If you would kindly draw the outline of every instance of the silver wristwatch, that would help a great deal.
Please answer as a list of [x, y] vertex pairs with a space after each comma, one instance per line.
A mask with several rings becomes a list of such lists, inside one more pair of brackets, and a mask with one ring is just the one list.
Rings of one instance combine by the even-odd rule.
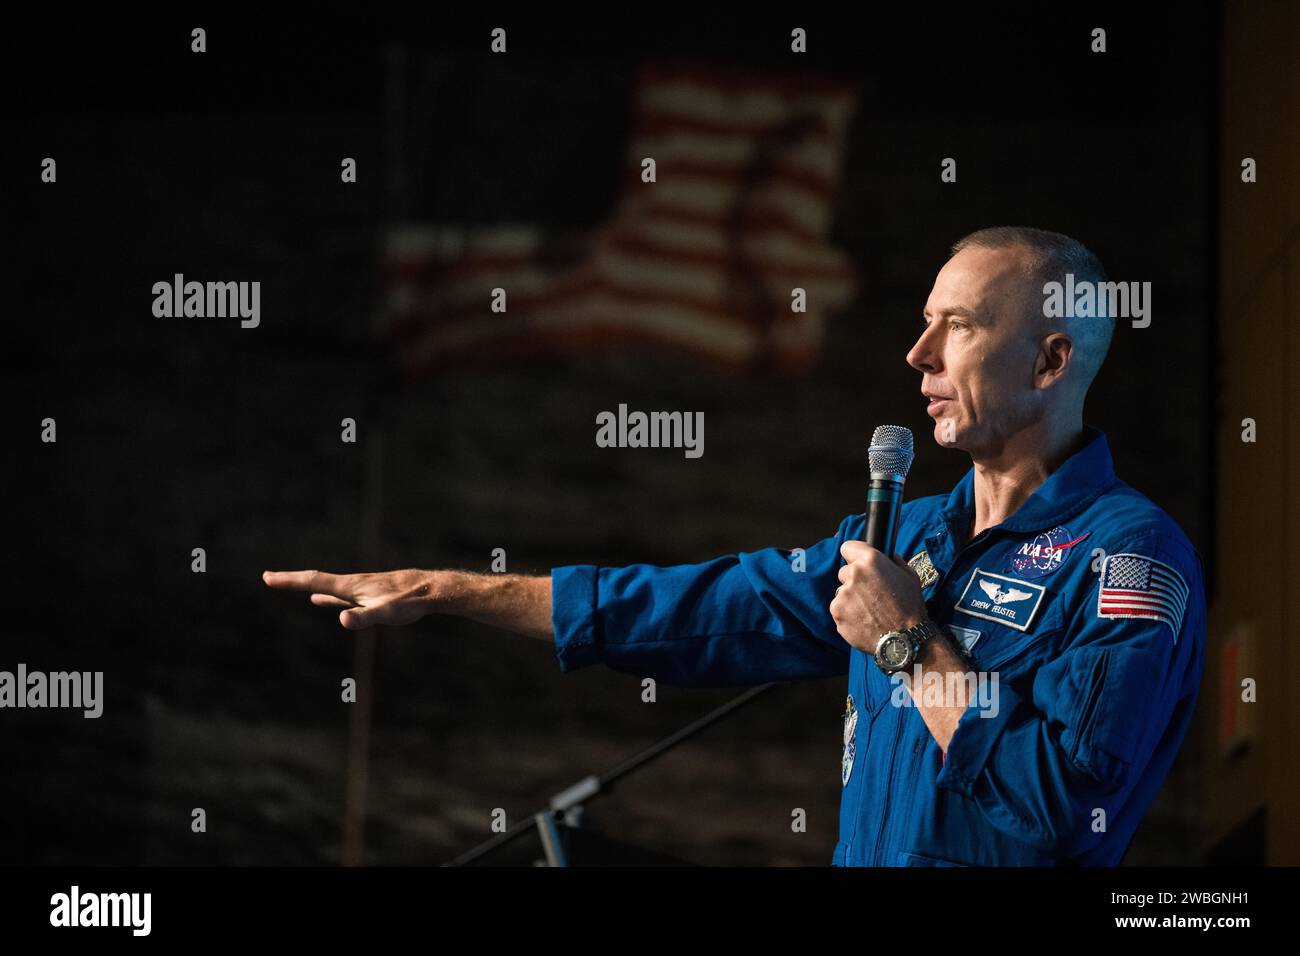
[[920, 657], [927, 643], [940, 635], [943, 631], [932, 621], [927, 619], [919, 624], [905, 630], [887, 632], [879, 639], [874, 656], [878, 666], [884, 674], [891, 675], [911, 667]]

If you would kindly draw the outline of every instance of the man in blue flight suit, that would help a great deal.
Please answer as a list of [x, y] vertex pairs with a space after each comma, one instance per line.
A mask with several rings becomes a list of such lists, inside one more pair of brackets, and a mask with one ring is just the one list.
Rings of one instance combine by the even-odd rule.
[[409, 622], [429, 612], [455, 613], [553, 642], [563, 671], [595, 663], [679, 686], [728, 686], [848, 674], [841, 771], [842, 799], [834, 865], [1117, 865], [1165, 777], [1189, 728], [1202, 674], [1206, 624], [1200, 557], [1172, 518], [1116, 476], [1105, 435], [1081, 421], [1085, 395], [1108, 350], [1115, 317], [1046, 316], [1044, 286], [1072, 274], [1075, 288], [1106, 280], [1098, 261], [1083, 245], [1056, 233], [1008, 227], [980, 231], [956, 243], [925, 304], [923, 330], [906, 359], [920, 373], [936, 442], [969, 453], [973, 467], [950, 493], [904, 503], [894, 557], [863, 544], [864, 516], [845, 517], [835, 534], [804, 550], [770, 548], [683, 566], [561, 567], [542, 577], [414, 570], [343, 576], [309, 572], [266, 572], [272, 587], [313, 591], [313, 603], [338, 608], [345, 628]]

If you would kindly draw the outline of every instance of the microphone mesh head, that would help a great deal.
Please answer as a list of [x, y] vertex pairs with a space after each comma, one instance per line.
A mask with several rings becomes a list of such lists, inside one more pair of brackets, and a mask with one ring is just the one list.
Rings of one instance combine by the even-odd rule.
[[872, 474], [883, 473], [900, 479], [905, 478], [913, 461], [913, 436], [911, 430], [903, 426], [881, 425], [874, 430], [869, 451], [869, 467]]

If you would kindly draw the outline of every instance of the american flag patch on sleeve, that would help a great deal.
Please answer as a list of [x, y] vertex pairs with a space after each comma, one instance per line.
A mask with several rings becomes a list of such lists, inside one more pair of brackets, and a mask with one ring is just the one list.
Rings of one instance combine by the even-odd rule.
[[1176, 642], [1181, 626], [1189, 589], [1182, 577], [1175, 569], [1157, 560], [1137, 554], [1123, 553], [1109, 555], [1103, 560], [1097, 613], [1099, 618], [1147, 618], [1163, 621], [1171, 627]]

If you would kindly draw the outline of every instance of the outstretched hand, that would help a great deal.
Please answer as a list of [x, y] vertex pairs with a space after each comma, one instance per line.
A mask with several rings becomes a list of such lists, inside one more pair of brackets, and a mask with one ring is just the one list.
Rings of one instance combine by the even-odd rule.
[[432, 575], [428, 571], [410, 569], [373, 573], [333, 574], [314, 570], [292, 571], [264, 571], [263, 576], [264, 583], [275, 589], [311, 592], [310, 600], [315, 605], [340, 609], [339, 622], [345, 629], [358, 630], [377, 625], [403, 625], [416, 621], [429, 613], [433, 587]]

